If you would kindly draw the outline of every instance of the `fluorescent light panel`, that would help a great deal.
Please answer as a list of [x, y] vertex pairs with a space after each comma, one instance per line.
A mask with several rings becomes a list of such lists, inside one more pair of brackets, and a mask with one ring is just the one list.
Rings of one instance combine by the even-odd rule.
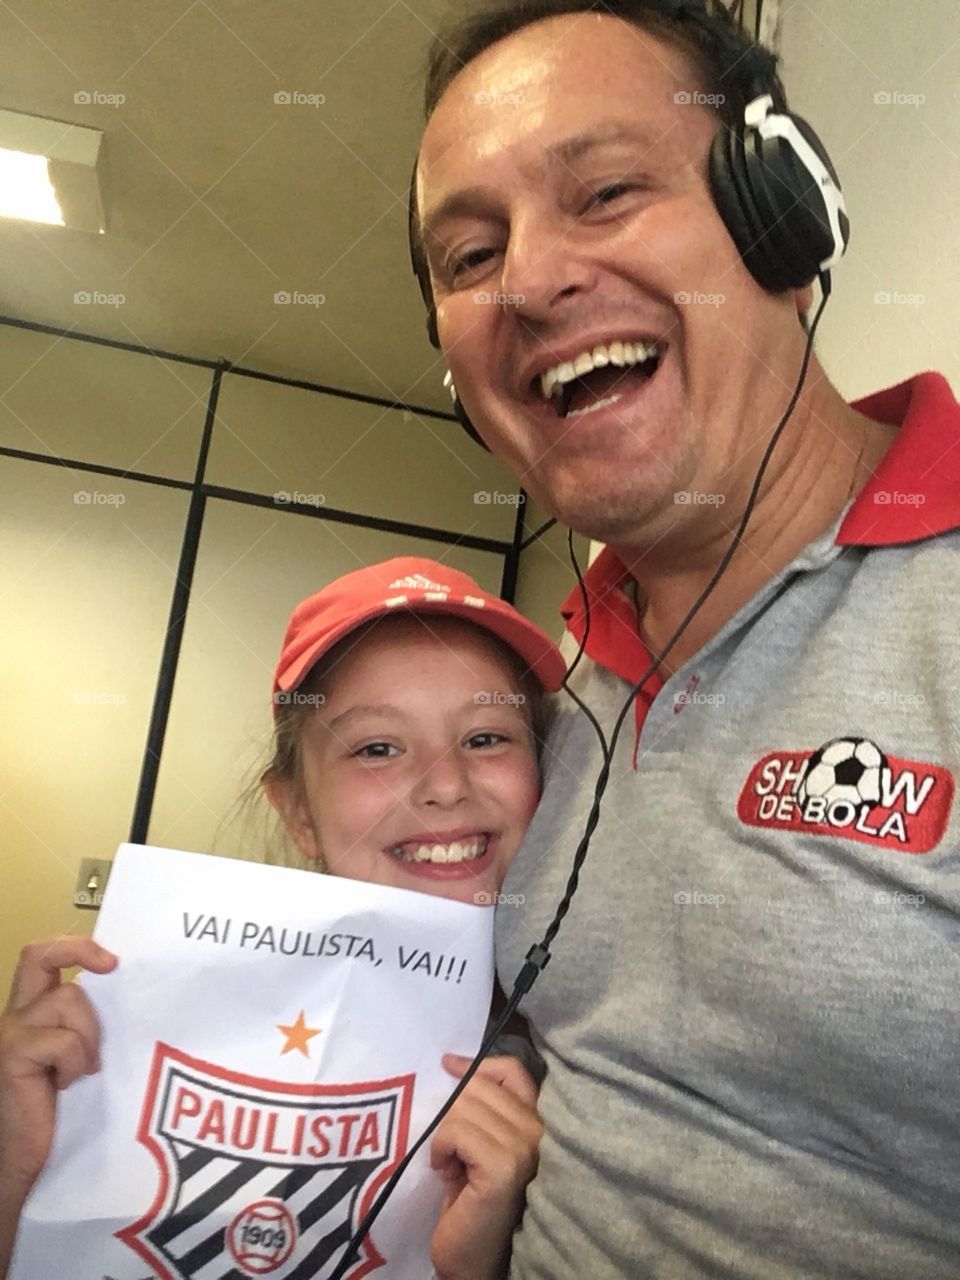
[[49, 173], [49, 165], [46, 157], [3, 148], [0, 152], [0, 216], [63, 226], [64, 220]]
[[98, 233], [105, 233], [105, 218], [100, 183], [103, 149], [103, 132], [93, 128], [0, 109], [0, 216], [24, 219]]

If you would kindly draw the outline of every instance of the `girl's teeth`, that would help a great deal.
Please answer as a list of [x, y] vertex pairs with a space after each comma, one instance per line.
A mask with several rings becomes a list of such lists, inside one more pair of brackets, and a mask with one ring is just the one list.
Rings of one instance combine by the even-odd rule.
[[392, 852], [401, 860], [409, 862], [429, 862], [437, 865], [461, 862], [476, 859], [486, 852], [488, 837], [482, 836], [463, 842], [454, 841], [447, 845], [438, 843], [413, 846], [397, 845]]

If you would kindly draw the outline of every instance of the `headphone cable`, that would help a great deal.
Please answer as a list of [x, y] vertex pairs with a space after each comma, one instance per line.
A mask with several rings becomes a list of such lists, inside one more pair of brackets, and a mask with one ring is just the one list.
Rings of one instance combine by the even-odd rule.
[[550, 959], [550, 949], [569, 910], [593, 834], [598, 823], [616, 746], [626, 715], [639, 692], [661, 665], [716, 587], [741, 542], [756, 502], [770, 458], [797, 404], [805, 381], [816, 332], [831, 290], [830, 271], [819, 272], [822, 297], [809, 333], [798, 380], [786, 411], [772, 435], [761, 460], [741, 519], [731, 542], [707, 584], [668, 641], [630, 692], [619, 713], [608, 745], [596, 717], [566, 684], [584, 654], [589, 630], [589, 595], [573, 550], [572, 530], [567, 536], [585, 610], [584, 632], [578, 652], [565, 676], [562, 686], [589, 719], [600, 739], [603, 761], [596, 783], [591, 808], [574, 856], [564, 894], [542, 939], [529, 950], [499, 1017], [487, 1034], [469, 1067], [413, 1146], [400, 1161], [348, 1243], [345, 1252], [329, 1280], [342, 1280], [366, 1237], [410, 1162], [453, 1106]]

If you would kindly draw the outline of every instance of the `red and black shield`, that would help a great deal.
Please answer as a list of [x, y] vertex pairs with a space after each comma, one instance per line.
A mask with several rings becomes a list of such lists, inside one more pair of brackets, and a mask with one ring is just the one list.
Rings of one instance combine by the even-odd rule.
[[[160, 1184], [152, 1206], [139, 1220], [116, 1234], [165, 1280], [241, 1280], [269, 1274], [275, 1280], [315, 1280], [332, 1272], [378, 1190], [406, 1153], [414, 1075], [339, 1085], [293, 1084], [244, 1075], [189, 1056], [167, 1044], [157, 1043], [137, 1136], [155, 1157], [160, 1169]], [[386, 1261], [368, 1237], [347, 1279], [357, 1280]]]

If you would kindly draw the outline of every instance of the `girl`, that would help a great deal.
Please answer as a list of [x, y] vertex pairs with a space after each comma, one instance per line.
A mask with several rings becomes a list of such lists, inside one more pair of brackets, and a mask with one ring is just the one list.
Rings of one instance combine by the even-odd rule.
[[[286, 632], [274, 682], [274, 755], [260, 782], [298, 850], [328, 873], [482, 904], [494, 901], [539, 799], [544, 692], [559, 689], [565, 666], [557, 648], [532, 624], [465, 575], [427, 559], [399, 558], [345, 575], [295, 608]], [[111, 971], [118, 959], [90, 939], [63, 937], [30, 944], [23, 952], [0, 1028], [0, 1277], [6, 1274], [20, 1210], [51, 1148], [57, 1090], [98, 1069], [98, 1025], [83, 990], [59, 979], [61, 969], [76, 965], [98, 974]], [[535, 1171], [541, 1126], [536, 1111], [536, 1086], [517, 1060], [504, 1056], [487, 1059], [431, 1140], [431, 1164], [449, 1185], [430, 1251], [439, 1280], [491, 1280], [506, 1274], [511, 1235], [522, 1213], [525, 1186]], [[468, 1061], [447, 1054], [443, 1062], [454, 1077], [463, 1073]]]

